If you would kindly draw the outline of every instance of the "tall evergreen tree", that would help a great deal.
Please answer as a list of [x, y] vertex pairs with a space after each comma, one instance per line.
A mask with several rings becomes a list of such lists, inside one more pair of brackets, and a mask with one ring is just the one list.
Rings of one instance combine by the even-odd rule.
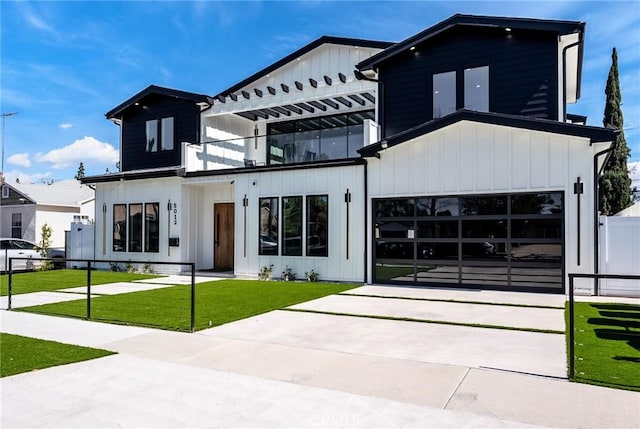
[[79, 180], [85, 177], [85, 174], [83, 162], [80, 162], [76, 175], [74, 178], [77, 180]]
[[631, 203], [631, 180], [628, 173], [627, 160], [631, 154], [626, 142], [623, 130], [623, 116], [621, 106], [622, 98], [620, 88], [616, 47], [612, 53], [612, 61], [605, 90], [606, 100], [604, 112], [603, 125], [607, 128], [618, 130], [618, 134], [614, 143], [615, 147], [602, 174], [599, 179], [599, 207], [601, 212], [606, 215], [612, 215], [628, 207]]

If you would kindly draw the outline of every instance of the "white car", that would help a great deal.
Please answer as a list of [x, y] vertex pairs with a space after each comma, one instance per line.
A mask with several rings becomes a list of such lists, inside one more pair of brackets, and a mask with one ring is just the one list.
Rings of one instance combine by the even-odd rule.
[[[10, 258], [41, 258], [40, 247], [29, 241], [21, 239], [5, 238], [0, 238], [0, 272], [8, 272]], [[31, 270], [40, 266], [42, 262], [38, 260], [34, 261], [21, 259], [12, 261], [12, 271]], [[50, 258], [64, 258], [64, 251], [52, 249], [47, 253]]]

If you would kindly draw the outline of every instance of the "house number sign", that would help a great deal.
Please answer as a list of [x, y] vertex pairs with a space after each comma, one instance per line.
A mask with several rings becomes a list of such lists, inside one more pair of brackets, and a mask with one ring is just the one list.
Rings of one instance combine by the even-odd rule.
[[173, 224], [176, 225], [177, 225], [177, 215], [178, 211], [177, 208], [177, 204], [175, 203], [173, 203], [173, 209], [172, 207], [173, 215]]

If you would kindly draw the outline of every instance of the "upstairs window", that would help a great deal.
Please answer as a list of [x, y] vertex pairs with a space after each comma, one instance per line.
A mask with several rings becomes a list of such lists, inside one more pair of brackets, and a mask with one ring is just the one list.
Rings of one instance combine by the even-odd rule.
[[455, 70], [450, 72], [440, 73], [433, 75], [433, 118], [439, 118], [454, 112], [456, 109], [456, 74]]
[[489, 112], [489, 66], [482, 66], [484, 67], [470, 68], [465, 69], [464, 74], [464, 108], [472, 111]]
[[146, 122], [146, 152], [156, 152], [158, 149], [157, 142], [158, 144], [158, 120], [151, 120]]
[[171, 117], [161, 119], [161, 150], [174, 150], [174, 119], [175, 118]]
[[168, 117], [166, 118], [150, 120], [146, 122], [146, 152], [157, 152], [158, 150], [165, 151], [174, 149], [174, 117]]

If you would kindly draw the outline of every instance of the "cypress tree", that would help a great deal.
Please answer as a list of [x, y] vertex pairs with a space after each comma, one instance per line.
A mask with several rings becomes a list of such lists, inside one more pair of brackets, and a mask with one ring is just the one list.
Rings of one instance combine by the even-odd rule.
[[612, 53], [612, 61], [605, 90], [606, 98], [603, 122], [604, 127], [619, 130], [614, 144], [615, 148], [611, 154], [603, 172], [599, 179], [599, 207], [601, 212], [606, 215], [612, 215], [628, 207], [631, 203], [631, 180], [628, 173], [627, 160], [631, 154], [626, 142], [623, 130], [623, 116], [621, 106], [622, 98], [620, 88], [616, 47]]
[[77, 180], [79, 180], [85, 177], [85, 172], [83, 162], [80, 162], [77, 172], [74, 178]]

